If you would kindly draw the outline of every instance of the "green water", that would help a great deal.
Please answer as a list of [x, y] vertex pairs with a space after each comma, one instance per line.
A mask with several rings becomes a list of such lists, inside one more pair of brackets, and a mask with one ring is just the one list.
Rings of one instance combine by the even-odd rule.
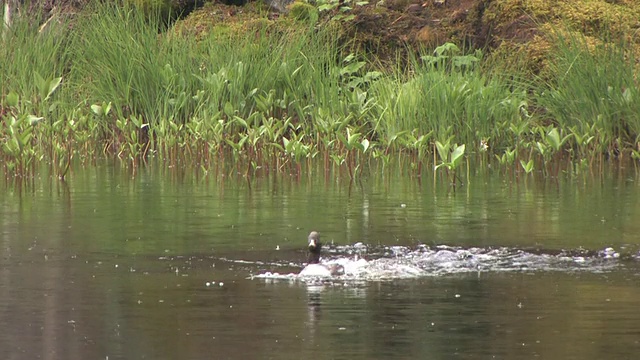
[[378, 172], [352, 184], [344, 178], [270, 177], [250, 181], [144, 168], [135, 175], [119, 166], [105, 164], [73, 171], [66, 184], [43, 177], [22, 188], [6, 183], [0, 197], [0, 326], [0, 359], [323, 359], [454, 358], [635, 359], [640, 350], [640, 316], [638, 312], [640, 260], [622, 260], [613, 270], [490, 272], [421, 277], [414, 279], [309, 285], [302, 282], [253, 279], [249, 276], [267, 271], [298, 272], [305, 258], [306, 237], [310, 230], [320, 231], [326, 244], [348, 245], [360, 242], [376, 248], [399, 245], [415, 248], [418, 244], [487, 248], [501, 246], [551, 254], [564, 250], [613, 248], [626, 256], [637, 254], [640, 237], [640, 188], [635, 171], [613, 171], [597, 179], [508, 181], [496, 174], [472, 175], [470, 184], [454, 191], [441, 179], [425, 178], [421, 181], [392, 172]]

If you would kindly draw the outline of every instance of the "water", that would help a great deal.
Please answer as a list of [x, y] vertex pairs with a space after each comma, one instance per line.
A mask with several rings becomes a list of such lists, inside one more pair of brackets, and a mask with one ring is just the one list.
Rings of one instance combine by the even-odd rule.
[[[453, 193], [442, 181], [406, 179], [393, 174], [372, 177], [351, 185], [343, 180], [272, 178], [247, 182], [160, 171], [155, 168], [142, 169], [135, 177], [119, 167], [103, 165], [74, 171], [66, 185], [43, 178], [27, 187], [6, 186], [0, 197], [0, 342], [0, 359], [415, 359], [510, 359], [635, 359], [640, 351], [640, 314], [636, 311], [640, 290], [638, 177], [617, 172], [584, 182], [567, 180], [511, 184], [494, 175], [475, 176], [471, 184]], [[302, 279], [297, 276], [305, 260], [306, 235], [312, 230], [320, 231], [327, 248], [322, 261], [350, 264], [363, 257], [368, 263], [353, 273], [330, 279]]]

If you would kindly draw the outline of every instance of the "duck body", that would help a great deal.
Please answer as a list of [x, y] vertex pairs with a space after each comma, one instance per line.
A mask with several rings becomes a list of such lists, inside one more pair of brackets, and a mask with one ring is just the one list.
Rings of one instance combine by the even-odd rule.
[[299, 276], [308, 277], [330, 277], [344, 274], [344, 269], [341, 265], [337, 264], [326, 265], [320, 263], [320, 254], [322, 247], [320, 240], [319, 232], [313, 231], [308, 235], [308, 264], [299, 274]]
[[309, 264], [303, 268], [299, 274], [299, 276], [304, 277], [332, 277], [333, 275], [330, 269], [326, 266], [322, 264]]

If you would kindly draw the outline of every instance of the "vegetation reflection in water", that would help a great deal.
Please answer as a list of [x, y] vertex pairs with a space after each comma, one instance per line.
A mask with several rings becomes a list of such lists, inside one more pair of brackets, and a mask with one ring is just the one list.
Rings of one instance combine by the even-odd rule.
[[[117, 161], [74, 170], [66, 183], [47, 177], [46, 166], [41, 177], [30, 183], [6, 181], [3, 206], [8, 214], [17, 214], [27, 232], [46, 242], [48, 228], [68, 228], [83, 234], [84, 239], [101, 238], [89, 242], [91, 246], [121, 253], [159, 253], [167, 248], [182, 253], [209, 252], [213, 249], [247, 249], [270, 251], [278, 247], [289, 250], [302, 249], [309, 230], [320, 230], [326, 241], [345, 245], [360, 242], [370, 245], [444, 245], [472, 247], [502, 246], [548, 250], [575, 249], [601, 250], [611, 246], [617, 251], [625, 253], [620, 247], [635, 244], [638, 227], [637, 176], [635, 172], [607, 169], [608, 176], [580, 181], [563, 178], [552, 180], [542, 178], [529, 181], [507, 181], [499, 171], [463, 174], [464, 186], [454, 189], [437, 177], [445, 174], [417, 178], [404, 176], [406, 169], [373, 165], [359, 181], [351, 181], [348, 176], [284, 176], [275, 174], [252, 179], [206, 175], [200, 172], [149, 166], [138, 169], [136, 174]], [[123, 233], [112, 232], [113, 227], [122, 229]], [[11, 227], [17, 223], [6, 222]]]

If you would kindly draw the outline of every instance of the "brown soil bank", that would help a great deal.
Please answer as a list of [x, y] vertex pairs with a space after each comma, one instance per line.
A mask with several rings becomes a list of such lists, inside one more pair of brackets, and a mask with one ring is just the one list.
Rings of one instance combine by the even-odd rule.
[[[636, 57], [640, 59], [640, 0], [574, 0], [568, 1], [524, 0], [307, 0], [314, 5], [301, 10], [310, 13], [301, 17], [315, 26], [335, 26], [341, 28], [342, 40], [353, 48], [383, 60], [394, 60], [399, 52], [409, 48], [432, 48], [449, 41], [467, 48], [483, 48], [501, 56], [510, 57], [520, 53], [521, 66], [536, 72], [544, 68], [545, 56], [551, 45], [548, 34], [559, 31], [584, 36], [587, 43], [594, 45], [604, 41], [622, 41]], [[277, 4], [279, 8], [293, 0], [219, 0], [215, 1], [193, 0], [122, 0], [139, 6], [146, 10], [158, 8], [162, 11], [168, 9], [175, 14], [190, 14], [176, 23], [177, 32], [191, 36], [203, 36], [208, 33], [254, 31], [258, 26], [288, 26], [292, 17], [277, 11], [266, 3]], [[29, 3], [40, 7], [45, 15], [50, 14], [76, 12], [93, 0], [37, 0]], [[289, 4], [288, 10], [298, 6], [295, 17], [300, 18], [300, 2]]]
[[[623, 41], [637, 56], [640, 51], [640, 0], [577, 0], [569, 1], [521, 0], [386, 0], [363, 2], [344, 2], [336, 0], [316, 2], [317, 9], [323, 6], [329, 10], [320, 11], [317, 23], [313, 15], [304, 16], [318, 26], [340, 26], [344, 42], [365, 53], [386, 60], [393, 60], [400, 51], [410, 48], [432, 48], [446, 42], [452, 42], [467, 48], [478, 48], [491, 49], [493, 54], [521, 59], [520, 66], [528, 67], [533, 72], [538, 72], [544, 67], [545, 55], [550, 47], [548, 34], [561, 31], [584, 36], [587, 42], [593, 44], [604, 41]], [[219, 2], [209, 2], [176, 25], [180, 33], [201, 36], [210, 32], [217, 32], [222, 28], [233, 31], [241, 31], [250, 23], [249, 29], [255, 29], [255, 25], [275, 26], [292, 17], [274, 11], [261, 2], [252, 2], [242, 6], [225, 5]], [[296, 7], [296, 3], [289, 5], [289, 9]]]

